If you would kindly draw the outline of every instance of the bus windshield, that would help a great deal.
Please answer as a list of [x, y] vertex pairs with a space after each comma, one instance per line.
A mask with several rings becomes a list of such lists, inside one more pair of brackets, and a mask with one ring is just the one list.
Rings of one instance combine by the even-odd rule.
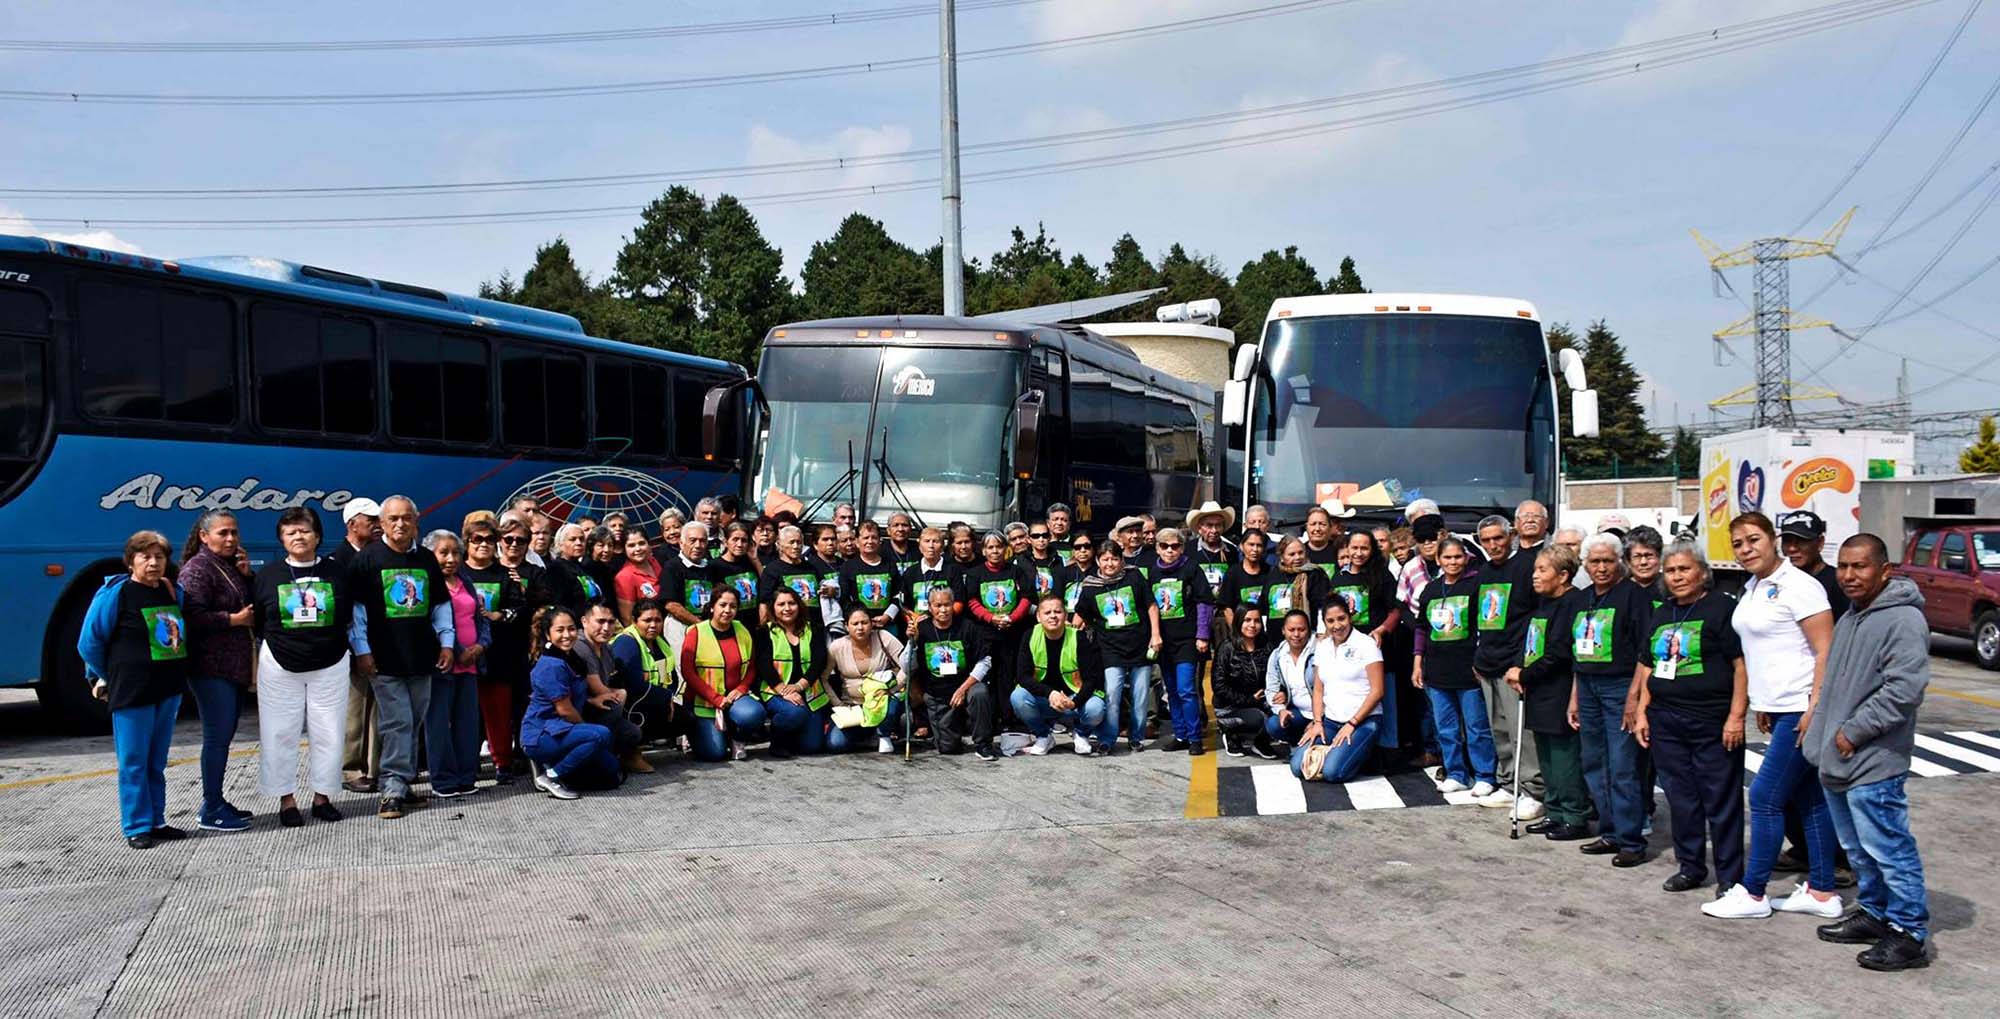
[[1543, 336], [1534, 321], [1472, 316], [1375, 314], [1278, 320], [1267, 329], [1263, 354], [1269, 381], [1257, 394], [1251, 436], [1256, 459], [1251, 483], [1278, 522], [1296, 521], [1327, 494], [1348, 496], [1384, 481], [1395, 506], [1425, 496], [1449, 508], [1510, 510], [1524, 498], [1550, 501], [1554, 478], [1554, 407]]
[[[766, 348], [760, 374], [771, 411], [768, 440], [755, 489], [760, 493], [774, 487], [810, 503], [838, 483], [851, 466], [859, 470], [884, 453], [883, 432], [889, 435], [887, 466], [917, 509], [980, 516], [997, 512], [1007, 471], [1009, 418], [1020, 389], [1021, 354], [1010, 350], [840, 346], [783, 346]], [[880, 471], [865, 467], [876, 496], [865, 500], [872, 506], [889, 508], [896, 498], [881, 491]]]

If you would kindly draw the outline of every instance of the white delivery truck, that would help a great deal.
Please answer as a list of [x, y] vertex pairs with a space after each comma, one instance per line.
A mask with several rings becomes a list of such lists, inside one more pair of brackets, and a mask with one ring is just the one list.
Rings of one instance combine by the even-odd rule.
[[1914, 471], [1914, 436], [1905, 432], [1824, 429], [1791, 430], [1767, 427], [1703, 438], [1701, 445], [1701, 503], [1698, 517], [1701, 542], [1712, 565], [1724, 569], [1739, 569], [1730, 546], [1729, 525], [1736, 515], [1757, 510], [1775, 521], [1784, 513], [1809, 509], [1826, 521], [1826, 556], [1830, 561], [1840, 543], [1860, 530], [1860, 480], [1906, 477]]

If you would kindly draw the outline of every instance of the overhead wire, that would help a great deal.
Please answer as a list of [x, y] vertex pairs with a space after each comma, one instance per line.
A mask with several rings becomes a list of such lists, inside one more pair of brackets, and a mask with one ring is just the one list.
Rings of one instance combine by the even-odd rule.
[[[171, 54], [274, 53], [319, 53], [541, 46], [710, 36], [866, 24], [938, 15], [937, 3], [916, 3], [889, 7], [713, 22], [577, 31], [380, 39], [181, 41], [0, 39], [0, 51]], [[960, 0], [956, 9], [961, 13], [1044, 4], [1050, 0]]]

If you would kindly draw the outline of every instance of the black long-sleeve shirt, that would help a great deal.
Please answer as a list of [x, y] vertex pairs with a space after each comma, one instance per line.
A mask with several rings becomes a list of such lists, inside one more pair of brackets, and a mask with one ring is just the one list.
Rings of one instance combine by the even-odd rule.
[[[1103, 664], [1095, 643], [1088, 634], [1079, 632], [1077, 636], [1077, 662], [1080, 687], [1072, 692], [1066, 679], [1059, 675], [1063, 635], [1051, 640], [1039, 625], [1029, 631], [1017, 657], [1017, 683], [1043, 703], [1052, 692], [1062, 692], [1074, 698], [1079, 704], [1103, 690]], [[1043, 642], [1047, 666], [1046, 670], [1037, 670], [1033, 661], [1032, 644], [1035, 640]]]

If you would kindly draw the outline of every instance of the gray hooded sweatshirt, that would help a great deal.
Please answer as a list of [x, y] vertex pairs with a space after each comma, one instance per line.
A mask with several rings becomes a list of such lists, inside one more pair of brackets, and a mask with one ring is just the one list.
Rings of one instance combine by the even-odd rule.
[[[1832, 792], [1899, 777], [1908, 772], [1915, 733], [1917, 711], [1928, 683], [1929, 631], [1922, 609], [1924, 599], [1910, 579], [1894, 576], [1871, 604], [1851, 610], [1836, 623], [1821, 693], [1803, 747], [1806, 758], [1819, 769], [1823, 785]], [[1856, 751], [1842, 759], [1835, 742], [1836, 733], [1844, 733]]]

